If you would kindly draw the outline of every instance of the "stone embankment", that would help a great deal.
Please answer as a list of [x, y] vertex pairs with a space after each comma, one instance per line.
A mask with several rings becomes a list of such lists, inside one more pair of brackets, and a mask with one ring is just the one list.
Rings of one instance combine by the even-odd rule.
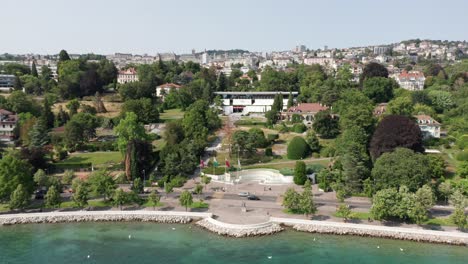
[[415, 241], [420, 242], [436, 243], [468, 246], [468, 233], [457, 232], [439, 231], [408, 228], [368, 225], [344, 223], [306, 220], [282, 218], [274, 218], [270, 218], [270, 222], [289, 226], [298, 231], [327, 234], [342, 235], [349, 235], [384, 238]]
[[222, 235], [239, 238], [242, 237], [249, 237], [256, 236], [267, 235], [282, 231], [283, 229], [280, 225], [275, 223], [269, 222], [257, 224], [239, 225], [235, 224], [231, 224], [218, 221], [212, 218], [206, 218], [199, 221], [196, 224], [208, 230], [217, 234]]
[[146, 222], [169, 223], [178, 223], [185, 224], [195, 220], [211, 217], [212, 213], [173, 212], [157, 211], [79, 211], [75, 212], [61, 212], [39, 213], [16, 214], [6, 215], [0, 215], [0, 225], [28, 224], [39, 223], [61, 223], [84, 222]]

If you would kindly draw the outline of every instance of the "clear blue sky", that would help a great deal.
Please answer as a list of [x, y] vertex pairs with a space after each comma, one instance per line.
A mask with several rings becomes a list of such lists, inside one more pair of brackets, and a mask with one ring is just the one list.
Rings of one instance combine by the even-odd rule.
[[91, 52], [103, 54], [118, 52], [143, 53], [154, 54], [158, 52], [190, 52], [193, 47], [197, 50], [210, 49], [230, 49], [239, 48], [254, 51], [288, 50], [299, 44], [303, 44], [310, 48], [360, 46], [396, 42], [411, 38], [453, 40], [468, 40], [468, 0], [445, 0], [441, 1], [427, 0], [320, 0], [228, 0], [39, 0], [2, 0], [0, 4], [2, 25], [0, 43], [0, 53], [58, 53], [62, 48], [72, 53], [80, 53]]

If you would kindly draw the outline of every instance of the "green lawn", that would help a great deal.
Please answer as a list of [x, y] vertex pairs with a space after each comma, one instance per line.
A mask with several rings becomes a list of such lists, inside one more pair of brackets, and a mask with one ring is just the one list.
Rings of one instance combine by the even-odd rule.
[[445, 226], [457, 226], [449, 219], [451, 218], [431, 218], [429, 219], [422, 224], [428, 225]]
[[91, 163], [94, 165], [113, 164], [121, 162], [123, 158], [120, 152], [114, 151], [116, 152], [102, 152], [80, 153], [74, 153], [64, 160], [61, 162], [68, 163]]
[[0, 204], [0, 212], [10, 211], [9, 210], [8, 204]]
[[[111, 206], [109, 202], [108, 201], [98, 200], [91, 200], [89, 201], [88, 202], [88, 206], [97, 207], [104, 207]], [[60, 208], [77, 208], [74, 202], [72, 201], [61, 202]]]
[[208, 204], [201, 201], [196, 201], [195, 203], [194, 201], [190, 207], [191, 208], [209, 208], [209, 205]]
[[162, 112], [160, 115], [160, 118], [161, 122], [166, 122], [172, 120], [180, 119], [183, 118], [184, 114], [184, 112], [180, 109], [168, 109], [170, 110], [165, 110], [163, 114]]

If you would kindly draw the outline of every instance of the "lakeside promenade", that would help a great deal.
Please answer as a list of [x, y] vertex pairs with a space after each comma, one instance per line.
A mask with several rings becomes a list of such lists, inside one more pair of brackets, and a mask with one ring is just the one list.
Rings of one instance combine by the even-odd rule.
[[123, 221], [132, 222], [178, 223], [185, 224], [196, 221], [196, 224], [218, 234], [235, 237], [242, 237], [272, 234], [284, 230], [283, 226], [287, 226], [298, 231], [317, 233], [341, 235], [352, 235], [387, 238], [425, 242], [468, 246], [468, 233], [453, 231], [440, 231], [410, 228], [381, 226], [323, 221], [308, 220], [291, 218], [284, 218], [270, 217], [267, 222], [255, 224], [239, 224], [225, 223], [214, 219], [214, 215], [210, 213], [175, 211], [158, 211], [137, 210], [133, 211], [84, 211], [31, 213], [9, 214], [0, 215], [0, 225], [28, 224], [41, 223], [62, 223], [85, 222], [119, 222]]

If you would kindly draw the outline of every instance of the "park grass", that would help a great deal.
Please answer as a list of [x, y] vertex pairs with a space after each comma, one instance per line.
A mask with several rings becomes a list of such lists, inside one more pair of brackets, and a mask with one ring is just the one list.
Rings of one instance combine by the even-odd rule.
[[112, 164], [119, 163], [121, 162], [123, 158], [120, 152], [116, 151], [111, 151], [107, 152], [102, 152], [80, 153], [76, 153], [72, 154], [67, 158], [60, 162], [67, 163], [90, 163], [94, 165]]
[[[103, 101], [105, 107], [107, 111], [106, 113], [98, 113], [97, 116], [100, 116], [110, 118], [116, 117], [120, 114], [123, 103], [119, 102], [109, 102]], [[63, 110], [67, 110], [66, 106], [69, 102], [70, 101], [65, 101], [63, 102], [57, 103], [52, 106], [52, 110], [54, 113], [58, 113], [60, 106], [61, 106]], [[84, 105], [88, 105], [94, 107], [94, 103], [93, 101], [89, 101], [79, 100], [80, 104]]]
[[[285, 162], [283, 163], [274, 164], [268, 163], [256, 164], [245, 166], [243, 166], [244, 169], [263, 168], [279, 170], [281, 169], [288, 168], [292, 169], [295, 167], [296, 161], [297, 160], [283, 160], [280, 162]], [[328, 159], [326, 160], [302, 160], [307, 164], [305, 165], [317, 164], [321, 165], [325, 167], [328, 166], [329, 161]]]
[[9, 207], [9, 205], [5, 203], [6, 204], [1, 203], [3, 204], [0, 204], [0, 212], [5, 212], [10, 210]]
[[[97, 200], [89, 200], [87, 206], [98, 207], [105, 207], [112, 206], [109, 201]], [[60, 208], [78, 208], [74, 202], [72, 201], [66, 201], [61, 203]]]
[[436, 218], [431, 218], [425, 221], [423, 224], [427, 225], [442, 226], [455, 226], [457, 225], [453, 223], [450, 218], [444, 217], [434, 217]]
[[159, 201], [156, 205], [151, 204], [149, 201], [147, 201], [141, 206], [148, 208], [159, 207], [163, 207], [165, 204]]
[[184, 112], [180, 109], [167, 109], [169, 110], [165, 110], [163, 114], [162, 112], [160, 115], [160, 118], [161, 122], [166, 122], [183, 118], [184, 114]]
[[166, 143], [165, 139], [161, 138], [161, 139], [156, 140], [152, 142], [152, 144], [156, 149], [157, 150], [162, 150], [166, 144]]
[[202, 208], [209, 208], [209, 204], [201, 201], [197, 201], [193, 202], [191, 206], [189, 207], [193, 209]]

